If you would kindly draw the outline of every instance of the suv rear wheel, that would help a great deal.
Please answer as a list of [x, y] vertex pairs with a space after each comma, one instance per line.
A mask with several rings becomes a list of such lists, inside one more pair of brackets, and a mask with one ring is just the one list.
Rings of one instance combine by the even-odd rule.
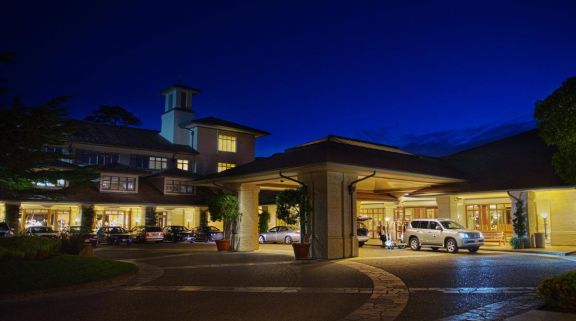
[[417, 237], [412, 237], [410, 240], [410, 248], [415, 251], [421, 250], [419, 249], [421, 248], [420, 246], [419, 241]]
[[453, 239], [449, 239], [447, 240], [446, 241], [446, 248], [449, 253], [457, 253], [458, 251], [458, 247], [457, 242]]

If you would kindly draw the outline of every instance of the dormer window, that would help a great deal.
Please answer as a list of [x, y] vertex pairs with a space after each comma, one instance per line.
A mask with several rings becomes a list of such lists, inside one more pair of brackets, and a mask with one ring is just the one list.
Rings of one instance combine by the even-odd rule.
[[237, 149], [237, 140], [235, 136], [220, 134], [218, 136], [218, 151], [227, 152], [233, 152], [235, 153]]
[[170, 179], [166, 178], [165, 183], [165, 193], [191, 194], [195, 194], [195, 186], [194, 186], [192, 181], [179, 180], [175, 179]]
[[177, 167], [179, 170], [188, 171], [189, 169], [189, 160], [177, 159]]
[[167, 168], [167, 164], [168, 160], [167, 158], [150, 156], [152, 157], [149, 157], [149, 169], [153, 169], [162, 170]]
[[119, 158], [119, 154], [115, 153], [107, 153], [90, 151], [78, 149], [76, 152], [76, 163], [87, 165], [107, 165], [114, 164], [118, 163]]
[[136, 191], [136, 177], [112, 176], [102, 176], [100, 182], [100, 189], [103, 191]]

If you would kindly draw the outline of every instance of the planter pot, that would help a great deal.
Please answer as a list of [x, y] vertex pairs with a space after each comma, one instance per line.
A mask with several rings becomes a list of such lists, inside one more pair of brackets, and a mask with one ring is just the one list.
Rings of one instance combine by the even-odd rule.
[[216, 240], [215, 242], [217, 246], [218, 251], [229, 251], [230, 245], [230, 241], [226, 239], [222, 239], [220, 240]]
[[293, 243], [292, 245], [296, 259], [308, 259], [309, 254], [310, 244], [308, 243]]

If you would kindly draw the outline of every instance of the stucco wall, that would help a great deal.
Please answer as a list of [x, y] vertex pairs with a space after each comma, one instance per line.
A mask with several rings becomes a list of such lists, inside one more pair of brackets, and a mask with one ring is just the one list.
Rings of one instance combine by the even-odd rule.
[[535, 227], [539, 232], [544, 232], [544, 221], [540, 214], [543, 212], [549, 212], [548, 227], [548, 231], [550, 234], [550, 240], [552, 245], [576, 245], [576, 190], [571, 189], [567, 190], [540, 191], [536, 191], [535, 196], [536, 210], [538, 214], [538, 219]]
[[[196, 172], [200, 174], [207, 174], [217, 172], [217, 163], [219, 162], [236, 164], [237, 166], [254, 160], [255, 143], [255, 139], [253, 135], [244, 133], [227, 131], [211, 128], [197, 127], [197, 150], [200, 154], [196, 156]], [[218, 134], [234, 136], [237, 138], [237, 147], [236, 152], [222, 152], [218, 151]]]

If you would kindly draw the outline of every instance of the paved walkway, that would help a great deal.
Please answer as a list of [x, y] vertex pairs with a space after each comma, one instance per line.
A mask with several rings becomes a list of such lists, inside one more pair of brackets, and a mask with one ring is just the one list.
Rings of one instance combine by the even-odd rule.
[[565, 256], [576, 255], [576, 246], [548, 246], [544, 248], [515, 249], [514, 249], [509, 245], [491, 245], [489, 244], [482, 247], [482, 250], [489, 251], [493, 251], [510, 252], [528, 254], [544, 254], [561, 256]]

